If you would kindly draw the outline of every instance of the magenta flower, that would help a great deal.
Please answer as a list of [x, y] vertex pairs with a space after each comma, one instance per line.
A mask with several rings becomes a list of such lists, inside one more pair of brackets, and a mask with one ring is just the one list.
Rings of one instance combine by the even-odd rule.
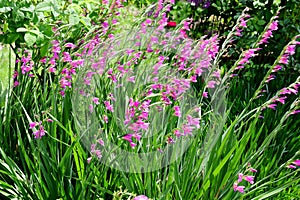
[[275, 102], [277, 101], [283, 104], [285, 104], [285, 99], [288, 97], [284, 96], [283, 97], [279, 97], [272, 101]]
[[274, 104], [271, 104], [266, 107], [273, 109], [274, 110], [277, 108], [274, 108], [278, 105]]
[[149, 198], [147, 196], [143, 195], [138, 195], [140, 196], [136, 196], [133, 200], [149, 200]]
[[132, 142], [132, 134], [128, 134], [124, 136], [121, 138], [129, 142]]
[[126, 81], [130, 82], [135, 83], [135, 76], [132, 76], [126, 79], [128, 80]]
[[207, 85], [207, 88], [214, 88], [216, 83], [216, 81], [209, 81]]
[[114, 112], [113, 106], [111, 105], [109, 101], [105, 101], [104, 103], [106, 107], [106, 109], [112, 112]]
[[104, 141], [102, 139], [98, 139], [97, 142], [102, 146], [104, 146]]
[[130, 142], [130, 146], [133, 148], [134, 148], [138, 145], [136, 143]]
[[94, 109], [94, 106], [91, 104], [90, 103], [89, 108], [90, 113], [93, 113]]
[[291, 112], [291, 116], [292, 115], [300, 113], [300, 110], [295, 110]]
[[181, 117], [181, 113], [180, 108], [179, 106], [174, 106], [175, 114], [175, 116], [180, 117]]
[[40, 139], [45, 135], [45, 131], [43, 126], [41, 125], [40, 124], [39, 130], [38, 130], [32, 133], [35, 135], [35, 139]]
[[46, 121], [50, 123], [54, 122], [53, 121], [53, 120], [48, 118]]
[[298, 159], [294, 161], [293, 164], [298, 165], [296, 166], [300, 166], [300, 160]]
[[282, 69], [282, 66], [278, 65], [277, 65], [273, 68], [272, 72], [276, 72]]
[[99, 98], [95, 97], [94, 96], [93, 101], [97, 106], [99, 103]]
[[87, 158], [87, 162], [89, 165], [92, 159], [92, 157], [88, 157], [90, 158]]
[[288, 56], [289, 55], [286, 54], [282, 55], [282, 56], [279, 61], [279, 63], [284, 64], [288, 64]]
[[71, 48], [72, 49], [77, 48], [75, 47], [77, 46], [72, 43], [66, 43], [65, 46], [67, 48]]
[[104, 123], [108, 123], [108, 117], [105, 115], [103, 115], [103, 120], [106, 122]]
[[249, 167], [249, 171], [256, 173], [257, 171], [257, 170], [251, 167], [250, 169]]
[[30, 122], [29, 125], [29, 129], [33, 129], [37, 124], [38, 126], [38, 122]]
[[245, 180], [251, 184], [255, 183], [254, 182], [254, 176], [249, 176], [247, 175], [243, 177], [244, 179]]
[[18, 81], [14, 81], [13, 87], [17, 87], [19, 84], [19, 82]]
[[238, 178], [238, 182], [239, 184], [242, 180], [244, 175], [241, 173], [239, 173]]
[[181, 130], [174, 130], [174, 133], [176, 137], [179, 137], [184, 135], [179, 131]]
[[237, 183], [234, 183], [233, 186], [233, 188], [235, 192], [238, 191], [241, 193], [244, 193], [244, 190], [245, 186], [238, 186]]
[[297, 167], [295, 166], [290, 164], [290, 165], [287, 166], [287, 168], [294, 169]]
[[187, 116], [188, 125], [193, 125], [197, 127], [198, 128], [200, 128], [200, 118], [193, 118], [192, 116], [188, 115]]
[[289, 54], [290, 55], [296, 54], [295, 53], [295, 49], [296, 45], [290, 45], [288, 46], [287, 47], [285, 53]]

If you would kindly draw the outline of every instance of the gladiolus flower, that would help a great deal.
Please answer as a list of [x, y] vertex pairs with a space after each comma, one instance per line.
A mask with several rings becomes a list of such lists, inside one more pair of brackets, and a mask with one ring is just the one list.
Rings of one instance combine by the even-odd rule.
[[292, 163], [298, 166], [300, 166], [300, 160], [298, 160], [300, 159], [296, 160]]
[[30, 126], [29, 129], [32, 129], [37, 125], [39, 124], [36, 122], [30, 122], [29, 125]]
[[245, 180], [251, 184], [255, 183], [254, 182], [254, 176], [249, 176], [247, 175], [243, 177], [244, 179]]
[[174, 106], [175, 114], [175, 116], [180, 117], [181, 115], [180, 107], [178, 106]]
[[244, 175], [241, 173], [239, 173], [238, 178], [238, 182], [239, 184], [242, 180]]
[[89, 165], [92, 159], [92, 157], [88, 157], [90, 158], [87, 158], [87, 162]]
[[133, 200], [149, 200], [149, 198], [147, 196], [143, 195], [138, 195], [140, 196], [136, 196]]
[[244, 190], [245, 186], [238, 186], [237, 183], [234, 183], [233, 187], [234, 191], [239, 191], [240, 193], [244, 193]]
[[297, 167], [293, 165], [288, 165], [287, 168], [294, 169]]
[[254, 172], [255, 172], [256, 174], [257, 170], [253, 168], [249, 168], [249, 171]]

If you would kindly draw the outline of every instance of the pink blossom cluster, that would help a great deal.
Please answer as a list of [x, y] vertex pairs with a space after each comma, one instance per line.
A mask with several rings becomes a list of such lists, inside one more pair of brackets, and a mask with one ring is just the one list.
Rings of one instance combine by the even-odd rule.
[[192, 132], [195, 128], [198, 129], [200, 128], [200, 118], [195, 118], [190, 115], [187, 115], [186, 119], [186, 123], [183, 124], [179, 129], [175, 129], [174, 131], [174, 135], [178, 138], [182, 136], [191, 135], [192, 135]]
[[[233, 188], [235, 192], [237, 191], [241, 193], [244, 193], [245, 186], [239, 185], [237, 185], [243, 181], [241, 180], [244, 180], [250, 183], [250, 184], [254, 184], [254, 180], [255, 176], [251, 175], [244, 175], [243, 173], [239, 173], [238, 176], [238, 180], [233, 184]], [[254, 173], [258, 172], [257, 171], [257, 170], [253, 168], [252, 168], [250, 164], [248, 164], [248, 169], [246, 170]]]
[[[31, 58], [31, 53], [25, 50], [24, 52], [25, 56], [24, 54], [21, 59], [21, 65], [22, 63], [21, 68], [22, 74], [25, 74], [31, 71], [33, 68], [34, 63]], [[27, 74], [31, 77], [34, 75], [32, 74]], [[17, 62], [19, 62], [18, 59]], [[26, 55], [27, 53], [27, 57]]]
[[[300, 86], [300, 82], [297, 82], [292, 84], [288, 87], [282, 88], [283, 89], [279, 90], [278, 95], [274, 96], [269, 102], [270, 102], [266, 107], [274, 110], [276, 109], [277, 103], [285, 104], [285, 100], [289, 97], [287, 96], [292, 94], [296, 95], [297, 94]], [[300, 112], [296, 110], [291, 113], [292, 114], [296, 114]]]
[[[278, 20], [275, 20], [271, 22], [267, 30], [263, 35], [261, 39], [258, 43], [258, 45], [268, 43], [268, 39], [273, 36], [273, 32], [274, 30], [278, 30]], [[275, 16], [274, 19], [278, 18], [278, 16]]]
[[[90, 151], [92, 154], [93, 155], [100, 159], [101, 157], [102, 159], [102, 153], [98, 146], [102, 147], [106, 144], [104, 142], [101, 138], [97, 140], [96, 143], [91, 144]], [[87, 160], [88, 165], [91, 162], [92, 158], [93, 157], [89, 157]]]
[[250, 15], [249, 14], [245, 14], [244, 12], [249, 10], [247, 7], [242, 14], [240, 18], [234, 34], [237, 36], [241, 37], [243, 35], [241, 34], [244, 28], [247, 28], [247, 21], [249, 21], [245, 19], [250, 18]]
[[298, 167], [296, 166], [300, 167], [300, 160], [298, 159], [294, 161], [286, 167], [289, 167], [287, 168], [294, 169]]
[[[129, 142], [131, 147], [133, 148], [137, 145], [135, 141], [140, 141], [140, 140], [142, 136], [141, 134], [144, 129], [144, 131], [148, 130], [149, 124], [151, 124], [147, 122], [149, 114], [149, 108], [151, 101], [152, 100], [146, 100], [141, 103], [142, 102], [136, 101], [135, 101], [131, 98], [130, 97], [128, 109], [125, 114], [125, 119], [124, 124], [128, 125], [128, 129], [132, 131], [134, 133], [126, 134], [123, 138], [123, 139]], [[132, 139], [135, 138], [135, 140]]]

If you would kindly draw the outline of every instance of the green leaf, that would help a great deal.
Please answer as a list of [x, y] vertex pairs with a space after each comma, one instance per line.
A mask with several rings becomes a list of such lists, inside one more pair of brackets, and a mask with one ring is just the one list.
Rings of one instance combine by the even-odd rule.
[[25, 27], [21, 27], [17, 29], [16, 32], [28, 32], [28, 29], [24, 28]]
[[281, 1], [282, 0], [274, 0], [274, 4], [278, 6], [280, 5]]
[[41, 57], [42, 57], [46, 56], [47, 52], [48, 54], [49, 42], [45, 43], [40, 49], [40, 53]]
[[8, 29], [8, 23], [6, 21], [3, 26], [3, 32], [6, 33]]
[[36, 41], [36, 36], [34, 34], [30, 33], [26, 33], [24, 37], [24, 39], [28, 46], [32, 46]]
[[5, 13], [11, 11], [11, 7], [4, 7], [0, 8], [0, 13]]
[[72, 14], [69, 16], [69, 24], [74, 25], [78, 24], [79, 23], [79, 19], [78, 15]]
[[44, 36], [41, 32], [37, 37], [36, 43], [38, 43], [36, 44], [40, 46], [44, 41]]
[[39, 12], [50, 11], [51, 7], [50, 2], [46, 1], [44, 2], [42, 2], [37, 5], [35, 9], [36, 12]]
[[14, 42], [19, 38], [19, 34], [15, 33], [10, 33], [6, 35], [8, 36], [7, 37], [6, 40], [5, 38], [3, 42], [6, 44], [10, 44]]
[[267, 22], [263, 20], [262, 20], [258, 20], [257, 24], [259, 25], [263, 25]]

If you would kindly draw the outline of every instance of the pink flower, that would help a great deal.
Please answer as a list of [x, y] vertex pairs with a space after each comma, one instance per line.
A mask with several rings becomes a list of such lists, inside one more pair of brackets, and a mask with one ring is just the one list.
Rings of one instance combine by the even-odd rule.
[[102, 139], [98, 139], [97, 142], [102, 146], [104, 146], [104, 141]]
[[269, 28], [269, 29], [273, 31], [273, 30], [277, 30], [278, 28], [278, 20], [273, 21], [270, 25]]
[[53, 121], [52, 119], [47, 119], [46, 121], [50, 123], [54, 122]]
[[298, 165], [296, 166], [300, 166], [300, 160], [298, 159], [294, 161], [293, 164]]
[[170, 144], [175, 143], [174, 139], [172, 137], [168, 137], [167, 139], [167, 143]]
[[41, 125], [40, 124], [39, 130], [38, 130], [32, 133], [35, 135], [35, 139], [41, 139], [43, 135], [44, 136], [45, 135], [45, 131], [43, 126]]
[[102, 158], [102, 154], [100, 150], [95, 150], [95, 152], [94, 152], [99, 159]]
[[134, 135], [130, 134], [128, 134], [124, 136], [121, 138], [129, 142], [132, 142], [132, 136]]
[[238, 186], [237, 183], [234, 183], [233, 186], [234, 191], [239, 191], [240, 193], [244, 193], [244, 190], [245, 186]]
[[276, 109], [274, 108], [278, 105], [274, 104], [271, 104], [266, 107], [273, 109], [274, 110]]
[[294, 169], [297, 167], [293, 165], [288, 165], [287, 168]]
[[181, 113], [180, 108], [179, 106], [174, 106], [175, 114], [175, 116], [180, 117], [181, 117]]
[[190, 115], [187, 115], [188, 126], [189, 125], [193, 125], [197, 127], [198, 128], [200, 128], [200, 121], [199, 123], [200, 119], [201, 118], [194, 118]]
[[113, 106], [111, 105], [109, 101], [105, 101], [104, 103], [106, 107], [106, 109], [112, 112], [114, 112]]
[[133, 200], [149, 200], [149, 198], [147, 196], [143, 195], [138, 195], [140, 196], [136, 196]]
[[256, 174], [257, 170], [253, 168], [249, 168], [249, 171], [254, 172], [255, 172]]
[[291, 116], [292, 115], [300, 113], [300, 110], [295, 110], [291, 112]]
[[209, 81], [207, 85], [207, 88], [214, 88], [216, 83], [216, 81]]
[[277, 101], [283, 104], [285, 104], [285, 99], [288, 97], [284, 96], [282, 97], [277, 98], [272, 102], [276, 102]]
[[183, 135], [180, 131], [181, 130], [174, 130], [174, 134], [177, 136], [175, 137], [179, 137]]
[[285, 53], [289, 54], [290, 55], [296, 54], [295, 53], [295, 49], [296, 45], [290, 45], [288, 46], [287, 47]]
[[273, 68], [272, 72], [276, 72], [282, 69], [282, 66], [278, 65], [277, 65]]
[[30, 126], [29, 129], [33, 129], [37, 124], [38, 126], [38, 122], [30, 122], [29, 125]]
[[103, 115], [103, 120], [106, 122], [104, 123], [108, 123], [108, 117], [105, 115]]
[[205, 98], [208, 98], [208, 92], [203, 92], [202, 96]]
[[132, 76], [126, 79], [128, 80], [126, 81], [130, 82], [135, 83], [135, 76]]
[[133, 148], [136, 148], [134, 147], [138, 145], [137, 144], [132, 142], [130, 142], [130, 146]]
[[285, 54], [280, 58], [279, 63], [286, 64], [288, 64], [288, 56], [289, 55]]
[[77, 48], [75, 47], [77, 46], [72, 43], [66, 43], [65, 46], [67, 48], [71, 48], [72, 49]]
[[239, 184], [242, 180], [244, 175], [241, 173], [239, 173], [238, 178], [238, 182]]
[[87, 162], [89, 165], [92, 159], [92, 157], [88, 157], [90, 158], [87, 158]]
[[254, 182], [254, 176], [249, 176], [247, 175], [243, 177], [244, 179], [245, 180], [251, 184], [255, 183]]
[[13, 87], [17, 87], [19, 84], [19, 82], [18, 81], [14, 81]]
[[97, 106], [99, 103], [99, 98], [95, 97], [94, 96], [93, 101]]

